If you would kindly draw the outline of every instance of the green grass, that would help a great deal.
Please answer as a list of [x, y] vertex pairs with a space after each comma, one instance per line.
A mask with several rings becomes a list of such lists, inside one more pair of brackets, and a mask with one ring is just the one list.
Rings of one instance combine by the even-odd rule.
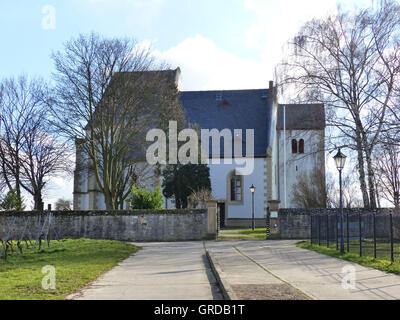
[[[330, 249], [325, 246], [319, 246], [315, 244], [311, 245], [310, 241], [303, 241], [296, 244], [298, 247], [314, 251], [323, 254], [337, 258], [352, 262], [357, 263], [364, 266], [369, 267], [383, 271], [392, 273], [396, 274], [400, 274], [400, 263], [396, 261], [393, 264], [390, 260], [390, 254], [379, 254], [375, 260], [374, 258], [372, 250], [365, 250], [369, 252], [365, 252], [363, 249], [363, 255], [361, 258], [359, 254], [359, 249], [355, 247], [350, 248], [350, 252], [346, 252], [343, 254], [336, 250], [336, 246], [334, 244]], [[387, 251], [389, 244], [383, 243], [377, 245], [377, 249]], [[370, 248], [370, 244], [368, 244], [368, 248]]]
[[266, 228], [257, 228], [253, 231], [252, 229], [248, 229], [240, 230], [239, 231], [240, 234], [247, 235], [255, 238], [259, 240], [266, 240]]
[[[23, 255], [13, 255], [8, 257], [6, 261], [0, 260], [0, 300], [48, 300], [63, 299], [68, 295], [75, 292], [80, 288], [85, 286], [105, 272], [141, 248], [124, 242], [117, 241], [99, 240], [79, 239], [77, 240], [71, 240], [51, 241], [50, 247], [45, 246], [41, 251], [29, 249], [24, 249]], [[44, 290], [41, 285], [44, 274], [42, 274], [42, 268], [47, 265], [55, 266], [56, 276], [56, 290]]]
[[252, 229], [225, 228], [227, 229], [221, 229], [219, 235], [218, 240], [265, 240], [266, 238], [266, 228], [258, 228], [253, 231]]

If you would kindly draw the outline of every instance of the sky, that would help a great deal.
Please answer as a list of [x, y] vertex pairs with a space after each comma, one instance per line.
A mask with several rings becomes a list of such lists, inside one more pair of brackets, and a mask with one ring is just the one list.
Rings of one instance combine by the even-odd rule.
[[[287, 40], [294, 35], [303, 23], [313, 18], [318, 18], [335, 12], [338, 4], [347, 9], [371, 6], [371, 0], [348, 0], [340, 2], [332, 0], [191, 0], [0, 0], [0, 36], [2, 40], [0, 58], [0, 78], [20, 75], [41, 76], [50, 81], [53, 69], [52, 52], [63, 49], [63, 44], [79, 34], [86, 34], [93, 31], [108, 36], [133, 38], [138, 42], [150, 47], [156, 57], [169, 64], [172, 68], [181, 67], [184, 90], [237, 89], [267, 88], [269, 80], [273, 79], [274, 66], [278, 63], [282, 55], [282, 49]], [[52, 180], [51, 185], [45, 196], [45, 203], [54, 203], [60, 196], [72, 200], [72, 181], [61, 177]]]

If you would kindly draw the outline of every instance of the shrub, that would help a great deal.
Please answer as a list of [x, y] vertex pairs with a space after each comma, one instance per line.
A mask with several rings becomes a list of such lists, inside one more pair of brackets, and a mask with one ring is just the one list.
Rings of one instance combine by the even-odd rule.
[[63, 198], [59, 198], [56, 203], [56, 208], [54, 208], [58, 211], [70, 211], [72, 206], [72, 202]]
[[138, 187], [134, 185], [131, 190], [131, 195], [130, 197], [132, 209], [163, 209], [163, 199], [160, 186], [154, 191], [149, 190], [145, 188]]
[[163, 193], [166, 198], [174, 198], [176, 207], [179, 209], [188, 207], [188, 198], [193, 192], [197, 192], [203, 189], [207, 189], [211, 190], [210, 170], [207, 165], [199, 164], [189, 164], [183, 165], [180, 164], [176, 165], [168, 165], [163, 171]]
[[207, 202], [214, 199], [213, 198], [212, 193], [210, 189], [203, 188], [198, 191], [193, 192], [188, 198], [188, 208], [194, 208], [203, 209], [207, 208]]

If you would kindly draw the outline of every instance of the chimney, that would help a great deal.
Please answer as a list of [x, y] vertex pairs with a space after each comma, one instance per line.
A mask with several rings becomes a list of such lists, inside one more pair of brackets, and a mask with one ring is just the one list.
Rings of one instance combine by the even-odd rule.
[[183, 90], [182, 89], [182, 80], [181, 71], [180, 67], [176, 67], [178, 68], [174, 70], [175, 74], [175, 83], [178, 90], [179, 91]]
[[274, 86], [274, 81], [269, 81], [269, 85], [270, 95], [272, 95], [272, 98], [275, 103], [277, 102], [277, 88], [278, 87]]

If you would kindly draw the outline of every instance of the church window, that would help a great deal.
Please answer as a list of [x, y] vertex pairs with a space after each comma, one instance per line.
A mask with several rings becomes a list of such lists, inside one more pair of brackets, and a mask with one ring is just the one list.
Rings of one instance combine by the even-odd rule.
[[298, 146], [297, 141], [298, 140], [294, 139], [292, 141], [292, 153], [295, 154], [298, 152]]
[[242, 201], [242, 177], [237, 175], [232, 175], [230, 182], [230, 185], [231, 201]]
[[299, 142], [299, 152], [300, 154], [304, 154], [304, 141], [302, 138]]

